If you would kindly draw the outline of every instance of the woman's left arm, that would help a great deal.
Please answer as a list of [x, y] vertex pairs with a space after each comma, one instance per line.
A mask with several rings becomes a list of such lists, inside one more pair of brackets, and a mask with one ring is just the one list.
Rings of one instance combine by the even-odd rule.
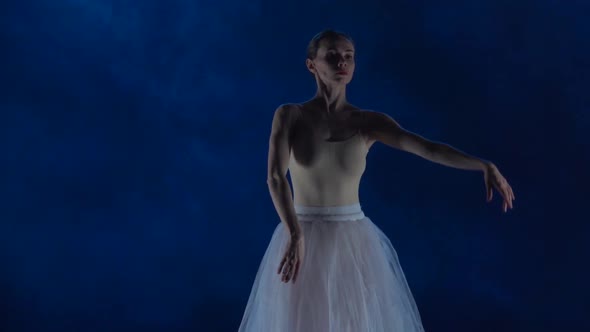
[[364, 114], [366, 121], [368, 135], [373, 139], [395, 148], [412, 153], [430, 161], [435, 162], [450, 167], [467, 170], [477, 170], [483, 172], [486, 191], [486, 198], [489, 203], [493, 196], [493, 187], [504, 197], [503, 207], [503, 211], [506, 212], [508, 208], [513, 208], [512, 202], [515, 198], [514, 194], [511, 187], [495, 165], [491, 162], [480, 158], [475, 157], [458, 150], [447, 144], [432, 141], [402, 128], [398, 123], [385, 113], [370, 111], [366, 111]]

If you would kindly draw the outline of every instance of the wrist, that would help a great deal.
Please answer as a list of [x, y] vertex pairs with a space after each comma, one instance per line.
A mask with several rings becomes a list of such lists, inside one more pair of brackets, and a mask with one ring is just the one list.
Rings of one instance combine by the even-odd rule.
[[295, 230], [294, 230], [290, 232], [290, 237], [293, 239], [297, 239], [301, 237], [301, 230], [299, 229]]
[[490, 170], [495, 168], [496, 166], [491, 162], [492, 161], [482, 160], [481, 167], [481, 171], [486, 172]]

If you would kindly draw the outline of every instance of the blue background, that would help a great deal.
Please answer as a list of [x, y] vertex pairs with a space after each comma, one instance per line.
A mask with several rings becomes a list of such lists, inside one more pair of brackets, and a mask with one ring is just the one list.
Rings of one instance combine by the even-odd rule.
[[590, 3], [582, 1], [350, 1], [28, 1], [0, 3], [0, 146], [2, 150], [0, 228], [0, 331], [237, 331], [259, 263], [278, 220], [266, 184], [267, 150], [273, 111], [281, 103], [306, 101], [315, 94], [316, 85], [304, 65], [305, 49], [312, 36], [326, 27], [346, 31], [356, 41], [357, 69], [347, 97], [355, 105], [389, 114], [408, 130], [496, 163], [515, 191], [515, 208], [504, 215], [497, 191], [491, 204], [486, 203], [482, 174], [445, 167], [377, 143], [370, 151], [360, 194], [363, 211], [389, 236], [396, 249], [419, 308], [426, 331], [590, 331], [588, 273], [590, 227], [586, 215], [590, 162], [589, 143]]

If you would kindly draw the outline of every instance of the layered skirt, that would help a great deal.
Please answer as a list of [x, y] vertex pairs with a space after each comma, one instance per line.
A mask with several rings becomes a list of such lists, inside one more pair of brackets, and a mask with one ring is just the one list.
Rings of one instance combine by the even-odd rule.
[[258, 269], [238, 332], [405, 332], [424, 331], [419, 313], [394, 249], [389, 239], [362, 211], [360, 204], [331, 207], [294, 206], [302, 230], [304, 241], [304, 254], [296, 281], [282, 282], [281, 277], [277, 272], [291, 235], [282, 222], [277, 225]]

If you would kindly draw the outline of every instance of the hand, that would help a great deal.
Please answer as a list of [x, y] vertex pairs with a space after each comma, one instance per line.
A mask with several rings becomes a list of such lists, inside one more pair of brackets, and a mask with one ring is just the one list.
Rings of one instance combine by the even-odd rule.
[[493, 195], [493, 188], [497, 189], [504, 199], [503, 206], [503, 211], [507, 212], [508, 206], [511, 210], [513, 207], [512, 201], [515, 200], [515, 197], [511, 187], [495, 165], [490, 162], [484, 169], [484, 179], [486, 190], [486, 194], [487, 202], [491, 202]]
[[303, 234], [297, 235], [292, 235], [287, 245], [286, 250], [282, 259], [278, 270], [278, 274], [280, 274], [282, 269], [283, 273], [281, 277], [281, 281], [287, 283], [292, 277], [293, 283], [295, 283], [304, 254], [304, 243]]

